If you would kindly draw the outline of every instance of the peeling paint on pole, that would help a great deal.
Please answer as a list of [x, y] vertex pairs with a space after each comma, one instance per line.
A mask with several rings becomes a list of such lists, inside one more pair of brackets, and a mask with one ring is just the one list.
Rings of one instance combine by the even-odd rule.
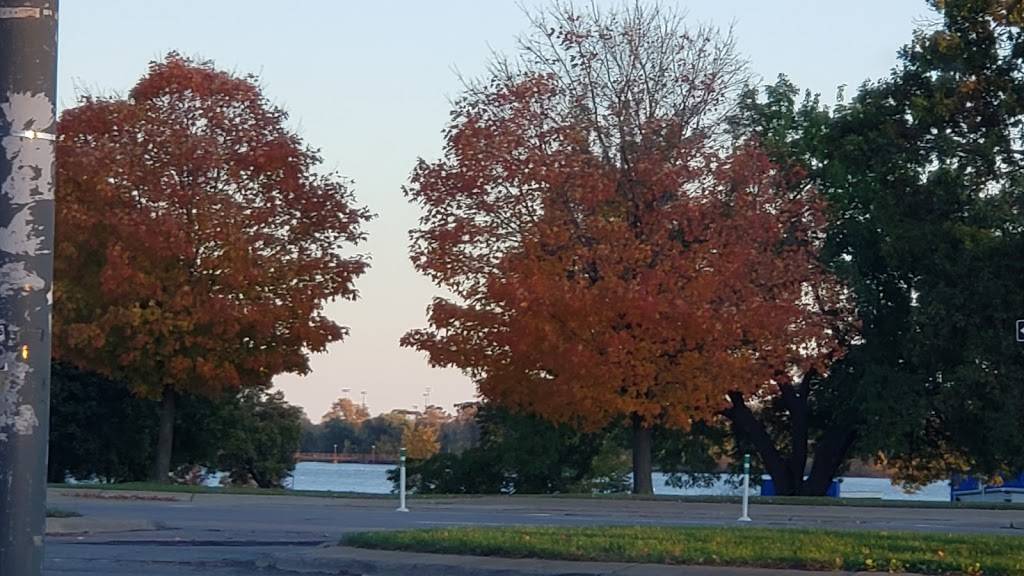
[[40, 290], [47, 287], [45, 281], [36, 274], [27, 269], [24, 262], [14, 262], [0, 266], [0, 298], [6, 298], [16, 294], [20, 291], [29, 291]]
[[[53, 199], [53, 156], [54, 140], [47, 138], [54, 125], [54, 104], [49, 94], [10, 93], [0, 108], [0, 113], [10, 128], [8, 133], [0, 141], [7, 158], [13, 165], [12, 171], [2, 186], [2, 192], [15, 204], [27, 204], [36, 199]], [[29, 136], [21, 135], [30, 132]]]
[[53, 240], [56, 126], [55, 107], [57, 4], [55, 0], [0, 0], [0, 199], [0, 575], [39, 576], [41, 568], [45, 520], [46, 464], [49, 421], [50, 334], [52, 299]]
[[[8, 129], [8, 134], [0, 139], [0, 145], [9, 164], [9, 174], [0, 187], [0, 192], [8, 204], [7, 214], [13, 213], [6, 225], [0, 226], [0, 256], [39, 256], [49, 235], [52, 244], [52, 222], [35, 222], [39, 202], [53, 202], [54, 141], [46, 138], [32, 138], [14, 134], [52, 129], [55, 123], [53, 99], [46, 93], [33, 94], [9, 92], [0, 107], [0, 113]], [[4, 364], [9, 368], [0, 372], [0, 442], [6, 442], [10, 434], [29, 435], [39, 423], [32, 405], [21, 402], [20, 393], [31, 370], [27, 364], [9, 361]], [[42, 288], [47, 284], [38, 274], [28, 269], [25, 261], [13, 261], [0, 266], [0, 294], [8, 300], [3, 304], [9, 304], [29, 288]], [[17, 318], [10, 318], [9, 328], [18, 331]]]
[[[25, 384], [30, 369], [28, 365], [17, 361], [17, 352], [6, 352], [0, 355], [0, 364], [7, 367], [0, 378], [0, 442], [8, 442], [10, 433], [22, 435], [32, 434], [32, 429], [39, 424], [33, 407], [21, 402], [21, 390]], [[31, 421], [26, 420], [31, 414]]]

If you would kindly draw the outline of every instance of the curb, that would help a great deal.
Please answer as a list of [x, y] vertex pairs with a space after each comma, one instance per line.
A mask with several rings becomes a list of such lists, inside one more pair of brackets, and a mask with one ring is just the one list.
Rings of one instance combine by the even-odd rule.
[[73, 498], [113, 501], [135, 501], [176, 502], [193, 500], [195, 493], [179, 492], [156, 492], [152, 491], [85, 489], [66, 488], [56, 491], [48, 492], [48, 495]]
[[259, 563], [263, 567], [272, 567], [285, 572], [312, 574], [333, 574], [371, 576], [405, 576], [411, 574], [418, 576], [685, 576], [788, 576], [795, 574], [803, 576], [835, 576], [841, 572], [821, 572], [774, 569], [690, 566], [562, 561], [430, 554], [361, 549], [342, 546], [328, 546], [300, 555], [277, 556], [265, 563]]
[[64, 536], [88, 534], [145, 531], [159, 530], [159, 526], [154, 522], [146, 520], [131, 520], [95, 519], [83, 517], [74, 517], [70, 518], [46, 518], [46, 534], [50, 536]]

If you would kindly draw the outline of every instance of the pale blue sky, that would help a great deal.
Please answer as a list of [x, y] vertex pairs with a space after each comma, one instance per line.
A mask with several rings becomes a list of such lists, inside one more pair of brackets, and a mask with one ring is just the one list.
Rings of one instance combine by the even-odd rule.
[[[145, 70], [147, 62], [173, 50], [214, 60], [222, 68], [260, 74], [268, 97], [291, 112], [293, 125], [310, 144], [321, 148], [328, 166], [355, 180], [356, 197], [380, 216], [368, 226], [369, 241], [361, 248], [373, 256], [373, 269], [358, 281], [362, 299], [328, 306], [329, 315], [351, 328], [351, 337], [312, 360], [313, 373], [305, 377], [281, 376], [275, 383], [317, 420], [346, 386], [356, 400], [364, 389], [372, 412], [423, 404], [424, 387], [432, 387], [431, 402], [447, 406], [474, 397], [473, 385], [456, 371], [430, 369], [421, 353], [399, 348], [398, 339], [406, 330], [424, 325], [426, 307], [436, 290], [413, 270], [407, 256], [407, 231], [416, 225], [417, 209], [407, 204], [400, 191], [417, 157], [435, 158], [441, 149], [441, 133], [449, 114], [448, 98], [457, 95], [460, 86], [455, 69], [470, 77], [481, 74], [492, 50], [510, 52], [517, 34], [527, 29], [525, 18], [513, 0], [352, 1], [348, 0], [61, 0], [59, 105], [72, 106], [81, 90], [125, 93]], [[898, 48], [910, 39], [913, 27], [931, 16], [925, 0], [699, 0], [667, 2], [687, 9], [690, 19], [726, 26], [734, 22], [740, 50], [749, 58], [754, 73], [771, 81], [780, 72], [831, 101], [839, 84], [855, 85], [886, 73], [895, 63]]]

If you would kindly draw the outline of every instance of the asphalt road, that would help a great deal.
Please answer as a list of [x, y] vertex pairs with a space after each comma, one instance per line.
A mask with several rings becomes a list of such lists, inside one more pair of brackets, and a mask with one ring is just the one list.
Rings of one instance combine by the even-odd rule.
[[[410, 501], [410, 513], [395, 512], [397, 502], [378, 499], [338, 499], [276, 496], [178, 495], [178, 501], [108, 500], [95, 498], [96, 492], [54, 490], [49, 496], [49, 506], [81, 512], [86, 519], [121, 520], [149, 520], [160, 526], [159, 530], [48, 537], [44, 573], [48, 576], [142, 575], [149, 576], [201, 574], [211, 576], [288, 573], [272, 565], [267, 558], [307, 554], [321, 544], [337, 542], [348, 531], [454, 526], [559, 525], [735, 525], [739, 510], [737, 505], [650, 501], [490, 497]], [[788, 506], [754, 506], [751, 510], [753, 525], [792, 528], [858, 529], [1024, 534], [1024, 511]]]

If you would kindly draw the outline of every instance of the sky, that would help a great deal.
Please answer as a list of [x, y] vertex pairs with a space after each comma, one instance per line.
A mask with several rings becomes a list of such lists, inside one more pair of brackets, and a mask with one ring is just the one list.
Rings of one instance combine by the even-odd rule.
[[[425, 326], [426, 306], [439, 290], [413, 269], [408, 257], [408, 231], [416, 226], [419, 212], [401, 193], [417, 158], [437, 159], [452, 98], [460, 94], [460, 76], [480, 77], [494, 52], [513, 54], [516, 36], [529, 29], [524, 11], [546, 5], [540, 0], [288, 0], [61, 0], [58, 106], [71, 108], [82, 93], [126, 93], [145, 72], [147, 63], [172, 51], [213, 60], [221, 69], [258, 74], [267, 97], [290, 113], [290, 124], [309, 144], [321, 150], [326, 166], [353, 180], [357, 201], [378, 215], [366, 228], [370, 239], [357, 249], [372, 256], [372, 270], [358, 279], [359, 301], [329, 303], [326, 314], [351, 330], [349, 338], [312, 357], [310, 375], [279, 375], [274, 384], [316, 421], [347, 388], [352, 399], [360, 402], [363, 390], [371, 413], [424, 405], [427, 387], [431, 403], [446, 407], [475, 398], [474, 385], [457, 370], [429, 368], [424, 353], [398, 347], [399, 338], [408, 330]], [[780, 72], [831, 102], [840, 84], [855, 87], [865, 80], [885, 75], [896, 63], [898, 50], [931, 15], [925, 0], [772, 0], [662, 0], [685, 11], [689, 20], [734, 28], [739, 50], [749, 61], [753, 75], [771, 82]]]

